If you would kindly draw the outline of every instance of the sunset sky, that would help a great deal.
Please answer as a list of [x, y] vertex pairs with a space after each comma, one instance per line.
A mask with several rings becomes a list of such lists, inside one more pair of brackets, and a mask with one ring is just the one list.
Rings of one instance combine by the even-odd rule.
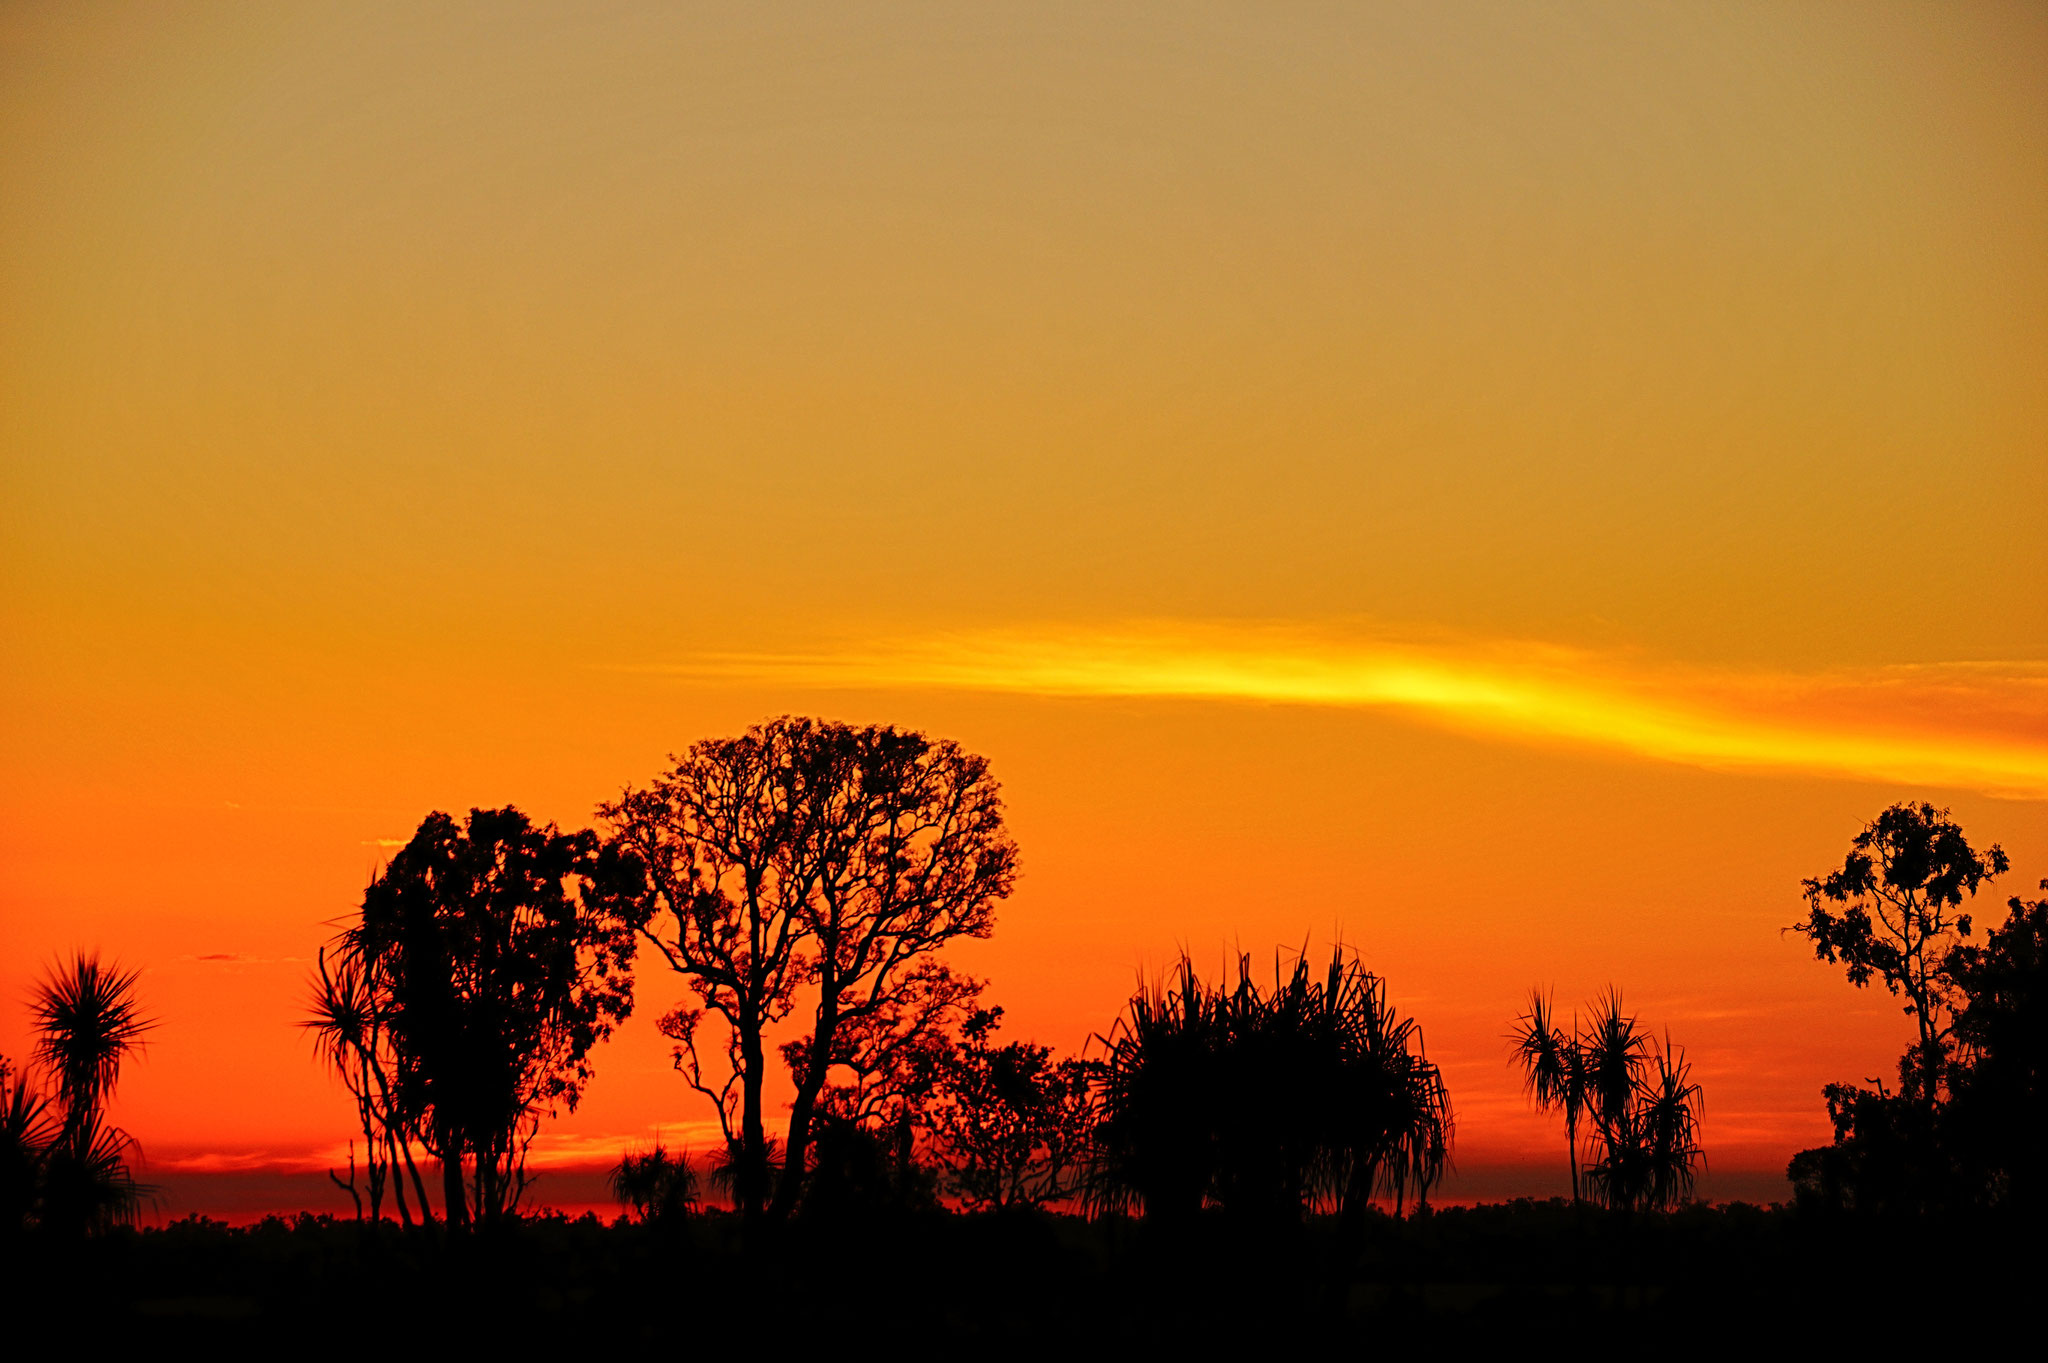
[[[26, 1056], [28, 988], [58, 954], [94, 946], [137, 968], [158, 1027], [115, 1102], [173, 1213], [209, 1209], [227, 1171], [318, 1171], [351, 1134], [352, 1112], [298, 1030], [312, 954], [426, 812], [510, 803], [569, 827], [691, 743], [785, 711], [922, 728], [988, 756], [1004, 788], [1023, 873], [991, 939], [959, 951], [1021, 1036], [1076, 1050], [1182, 947], [1206, 964], [1339, 938], [1359, 948], [1447, 1073], [1468, 1194], [1566, 1192], [1561, 1129], [1527, 1110], [1502, 1039], [1533, 984], [1572, 1006], [1612, 983], [1705, 1085], [1710, 1193], [1773, 1197], [1789, 1154], [1827, 1138], [1821, 1085], [1891, 1074], [1912, 1022], [1780, 933], [1862, 825], [1893, 800], [1929, 799], [2013, 858], [1979, 918], [2048, 874], [2048, 10], [2020, 5], [1298, 5], [64, 4], [0, 3], [0, 1054]], [[703, 1146], [708, 1112], [673, 1074], [652, 1023], [684, 987], [643, 958], [638, 1013], [606, 1049], [583, 1108], [544, 1129], [540, 1163], [602, 1162], [655, 1132]]]

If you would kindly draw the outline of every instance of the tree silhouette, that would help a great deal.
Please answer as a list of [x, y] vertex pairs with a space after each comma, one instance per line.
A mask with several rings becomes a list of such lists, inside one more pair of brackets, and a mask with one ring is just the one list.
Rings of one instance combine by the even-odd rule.
[[1950, 953], [1971, 934], [1971, 918], [1960, 907], [1983, 883], [2008, 869], [2006, 854], [1996, 845], [1977, 853], [1945, 810], [1922, 803], [1891, 805], [1856, 836], [1840, 870], [1802, 882], [1809, 909], [1807, 919], [1786, 929], [1811, 939], [1818, 959], [1844, 965], [1850, 982], [1860, 988], [1876, 978], [1906, 1000], [1904, 1011], [1916, 1020], [1920, 1044], [1901, 1077], [1904, 1092], [1931, 1109], [1940, 1100], [1953, 990], [1947, 970]]
[[1049, 1048], [1024, 1042], [991, 1043], [1001, 1024], [1002, 1008], [977, 1010], [962, 1027], [962, 1043], [943, 1058], [932, 1125], [946, 1164], [946, 1185], [969, 1210], [1005, 1210], [1061, 1202], [1081, 1190], [1086, 1172], [1094, 1120], [1093, 1087], [1104, 1071], [1100, 1062], [1076, 1059], [1054, 1060]]
[[1795, 1154], [1787, 1172], [1802, 1200], [1865, 1213], [1916, 1212], [1972, 1206], [2038, 1206], [2042, 1197], [2042, 1133], [2048, 1126], [2048, 946], [2048, 898], [2029, 902], [2013, 896], [2005, 923], [1979, 945], [1953, 945], [1942, 963], [1945, 1005], [1952, 1009], [1936, 1082], [1931, 1083], [1922, 1043], [1916, 1041], [1900, 1058], [1901, 1092], [1837, 1082], [1824, 1090], [1833, 1132], [1832, 1144]]
[[685, 1152], [670, 1153], [658, 1139], [649, 1150], [626, 1152], [610, 1174], [609, 1183], [613, 1196], [642, 1222], [667, 1221], [690, 1214], [697, 1209], [697, 1176]]
[[[400, 1224], [411, 1226], [415, 1207], [422, 1225], [432, 1222], [431, 1203], [414, 1149], [425, 1145], [421, 1125], [424, 1114], [399, 1080], [401, 1063], [392, 1026], [395, 1005], [383, 958], [368, 958], [345, 940], [318, 952], [311, 1017], [302, 1024], [314, 1034], [317, 1051], [344, 1084], [353, 1099], [362, 1136], [369, 1219], [380, 1219], [386, 1189], [391, 1192]], [[355, 1150], [351, 1141], [349, 1178], [345, 1183], [330, 1170], [330, 1178], [349, 1193], [361, 1218], [364, 1200], [356, 1185]]]
[[[1547, 995], [1532, 989], [1530, 1010], [1519, 1018], [1511, 1036], [1513, 1060], [1523, 1071], [1526, 1089], [1540, 1109], [1560, 1111], [1566, 1119], [1575, 1203], [1588, 1186], [1602, 1205], [1625, 1210], [1671, 1208], [1690, 1197], [1703, 1153], [1699, 1137], [1703, 1096], [1681, 1051], [1666, 1040], [1660, 1047], [1640, 1032], [1635, 1016], [1624, 1012], [1620, 992], [1610, 988], [1594, 1007], [1589, 1023], [1581, 1024], [1575, 1015], [1570, 1033], [1555, 1025]], [[1576, 1129], [1583, 1118], [1591, 1123], [1590, 1163], [1580, 1165]]]
[[[785, 715], [732, 738], [701, 741], [646, 789], [631, 789], [599, 811], [611, 826], [610, 844], [644, 873], [635, 920], [703, 1006], [677, 1008], [660, 1025], [676, 1045], [676, 1067], [718, 1112], [743, 1213], [787, 1215], [802, 1194], [812, 1134], [835, 1067], [870, 1076], [890, 1068], [881, 1052], [906, 1048], [928, 1027], [958, 1011], [978, 988], [931, 959], [953, 937], [988, 935], [995, 903], [1010, 892], [1016, 856], [986, 762], [954, 744], [891, 728], [859, 728]], [[800, 988], [815, 991], [810, 1031], [785, 1052], [796, 1088], [779, 1172], [772, 1168], [762, 1105], [768, 1029], [791, 1016]], [[722, 1023], [723, 1062], [708, 1062], [698, 1033], [708, 1014]]]
[[1588, 1086], [1583, 1053], [1577, 1043], [1577, 1021], [1569, 1033], [1555, 1025], [1552, 1004], [1542, 990], [1531, 990], [1530, 1011], [1519, 1018], [1511, 1036], [1515, 1059], [1523, 1070], [1526, 1090], [1540, 1110], [1560, 1110], [1565, 1120], [1573, 1202], [1582, 1201], [1581, 1173], [1578, 1157], [1578, 1127], [1587, 1104]]
[[1375, 1194], [1426, 1196], [1448, 1165], [1452, 1121], [1441, 1073], [1423, 1055], [1419, 1030], [1386, 1004], [1384, 983], [1341, 947], [1320, 979], [1301, 957], [1264, 992], [1241, 957], [1234, 989], [1204, 986], [1184, 956], [1171, 983], [1139, 991], [1106, 1038], [1092, 1205], [1104, 1211], [1142, 1204], [1148, 1218], [1183, 1220], [1211, 1199], [1232, 1214], [1263, 1220], [1294, 1220], [1319, 1204], [1359, 1217]]
[[18, 1231], [31, 1223], [65, 1233], [90, 1233], [131, 1222], [149, 1192], [133, 1179], [134, 1139], [107, 1120], [106, 1111], [124, 1061], [135, 1054], [154, 1023], [141, 1015], [135, 991], [139, 973], [102, 963], [97, 954], [84, 954], [51, 971], [33, 990], [30, 1009], [38, 1031], [33, 1063], [48, 1077], [54, 1092], [41, 1094], [0, 1058], [0, 1188], [9, 1227]]
[[2048, 1131], [2048, 897], [2029, 901], [2012, 896], [2007, 921], [1989, 935], [1984, 945], [1960, 947], [1951, 958], [1950, 973], [1962, 1001], [1953, 1026], [1962, 1054], [1951, 1072], [1952, 1100], [1944, 1124], [1966, 1178], [1984, 1200], [2038, 1208], [2043, 1198], [2043, 1150]]
[[414, 1137], [442, 1164], [443, 1215], [453, 1224], [498, 1219], [516, 1208], [525, 1187], [525, 1154], [543, 1112], [575, 1105], [591, 1074], [590, 1052], [629, 1011], [634, 934], [609, 897], [619, 878], [616, 857], [601, 853], [595, 834], [536, 827], [517, 809], [472, 810], [464, 826], [435, 811], [365, 892], [360, 920], [344, 930], [322, 962], [314, 1025], [356, 1098], [369, 1145], [406, 1162]]

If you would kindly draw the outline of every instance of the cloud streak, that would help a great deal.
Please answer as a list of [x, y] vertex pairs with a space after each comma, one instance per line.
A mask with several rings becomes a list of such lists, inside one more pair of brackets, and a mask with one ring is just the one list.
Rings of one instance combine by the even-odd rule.
[[1886, 667], [1801, 674], [1657, 666], [1637, 657], [1531, 644], [1438, 638], [1415, 640], [1304, 626], [1151, 624], [1103, 628], [1038, 627], [953, 633], [808, 652], [711, 654], [655, 670], [705, 679], [864, 689], [951, 689], [1046, 696], [1184, 699], [1382, 710], [1494, 738], [1594, 748], [1709, 769], [1779, 771], [1978, 791], [2011, 798], [2048, 799], [2048, 664], [2029, 662]]

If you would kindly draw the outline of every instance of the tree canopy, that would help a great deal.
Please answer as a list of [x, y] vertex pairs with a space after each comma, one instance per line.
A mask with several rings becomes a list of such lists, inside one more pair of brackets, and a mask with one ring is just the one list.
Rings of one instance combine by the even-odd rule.
[[1931, 1106], [1937, 1099], [1949, 1026], [1952, 987], [1947, 970], [1950, 953], [1972, 932], [1971, 916], [1961, 908], [1983, 883], [2008, 869], [2006, 854], [1996, 845], [1977, 852], [1947, 811], [1923, 802], [1896, 804], [1885, 809], [1855, 837], [1840, 869], [1803, 881], [1809, 916], [1789, 929], [1811, 939], [1818, 960], [1842, 964], [1851, 983], [1859, 987], [1879, 978], [1893, 994], [1905, 996], [1904, 1011], [1915, 1019], [1919, 1034], [1918, 1054], [1901, 1077], [1906, 1089]]
[[591, 1051], [630, 1010], [635, 935], [611, 900], [618, 862], [588, 830], [565, 834], [510, 808], [471, 811], [464, 823], [434, 811], [365, 892], [360, 919], [345, 929], [323, 962], [314, 1025], [358, 1098], [370, 1148], [408, 1163], [415, 1139], [442, 1163], [444, 1212], [451, 1222], [496, 1218], [516, 1207], [525, 1186], [525, 1154], [543, 1112], [575, 1106], [592, 1072]]
[[[813, 1131], [835, 1070], [860, 1078], [887, 1072], [887, 1054], [907, 1051], [924, 1031], [958, 1016], [978, 987], [954, 974], [935, 954], [954, 938], [986, 936], [1015, 879], [1016, 849], [1005, 828], [998, 788], [983, 758], [916, 732], [784, 716], [732, 737], [699, 741], [656, 780], [602, 807], [611, 846], [640, 876], [633, 920], [697, 997], [661, 1020], [685, 1079], [712, 1102], [730, 1153], [737, 1199], [748, 1214], [788, 1214], [802, 1194]], [[811, 1004], [808, 1032], [784, 1052], [797, 1088], [778, 1171], [761, 1109], [769, 1029], [791, 1017], [801, 990]], [[720, 1022], [719, 1051], [708, 1056], [699, 1031], [709, 1016]]]

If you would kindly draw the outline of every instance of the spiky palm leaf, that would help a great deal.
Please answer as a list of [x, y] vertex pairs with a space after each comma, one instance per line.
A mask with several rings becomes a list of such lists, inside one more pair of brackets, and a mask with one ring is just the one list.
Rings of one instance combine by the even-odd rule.
[[1205, 987], [1184, 957], [1171, 984], [1141, 989], [1108, 1039], [1100, 1094], [1103, 1118], [1098, 1130], [1098, 1174], [1089, 1202], [1095, 1210], [1123, 1210], [1142, 1202], [1148, 1216], [1190, 1214], [1211, 1197], [1233, 1213], [1290, 1218], [1317, 1204], [1360, 1210], [1375, 1193], [1425, 1195], [1448, 1165], [1452, 1115], [1440, 1073], [1422, 1054], [1416, 1025], [1391, 1012], [1382, 981], [1340, 948], [1320, 979], [1300, 956], [1284, 971], [1277, 961], [1271, 991], [1260, 989], [1243, 957], [1234, 989]]
[[641, 1221], [664, 1220], [687, 1214], [697, 1207], [697, 1177], [686, 1152], [670, 1153], [658, 1139], [648, 1151], [626, 1151], [611, 1172], [608, 1183], [613, 1196]]
[[39, 1221], [46, 1227], [66, 1233], [94, 1234], [133, 1223], [155, 1190], [134, 1180], [130, 1159], [139, 1153], [132, 1136], [108, 1124], [97, 1110], [78, 1126], [68, 1125], [61, 1137], [50, 1146], [43, 1162]]
[[24, 1229], [36, 1211], [45, 1159], [57, 1133], [49, 1114], [47, 1100], [30, 1086], [26, 1076], [15, 1072], [5, 1059], [0, 1057], [0, 1234]]
[[93, 953], [74, 957], [68, 966], [55, 968], [37, 988], [30, 1004], [39, 1032], [35, 1059], [55, 1076], [67, 1131], [91, 1124], [116, 1084], [122, 1060], [139, 1049], [144, 1034], [155, 1024], [140, 1014], [134, 991], [139, 972], [106, 965]]

